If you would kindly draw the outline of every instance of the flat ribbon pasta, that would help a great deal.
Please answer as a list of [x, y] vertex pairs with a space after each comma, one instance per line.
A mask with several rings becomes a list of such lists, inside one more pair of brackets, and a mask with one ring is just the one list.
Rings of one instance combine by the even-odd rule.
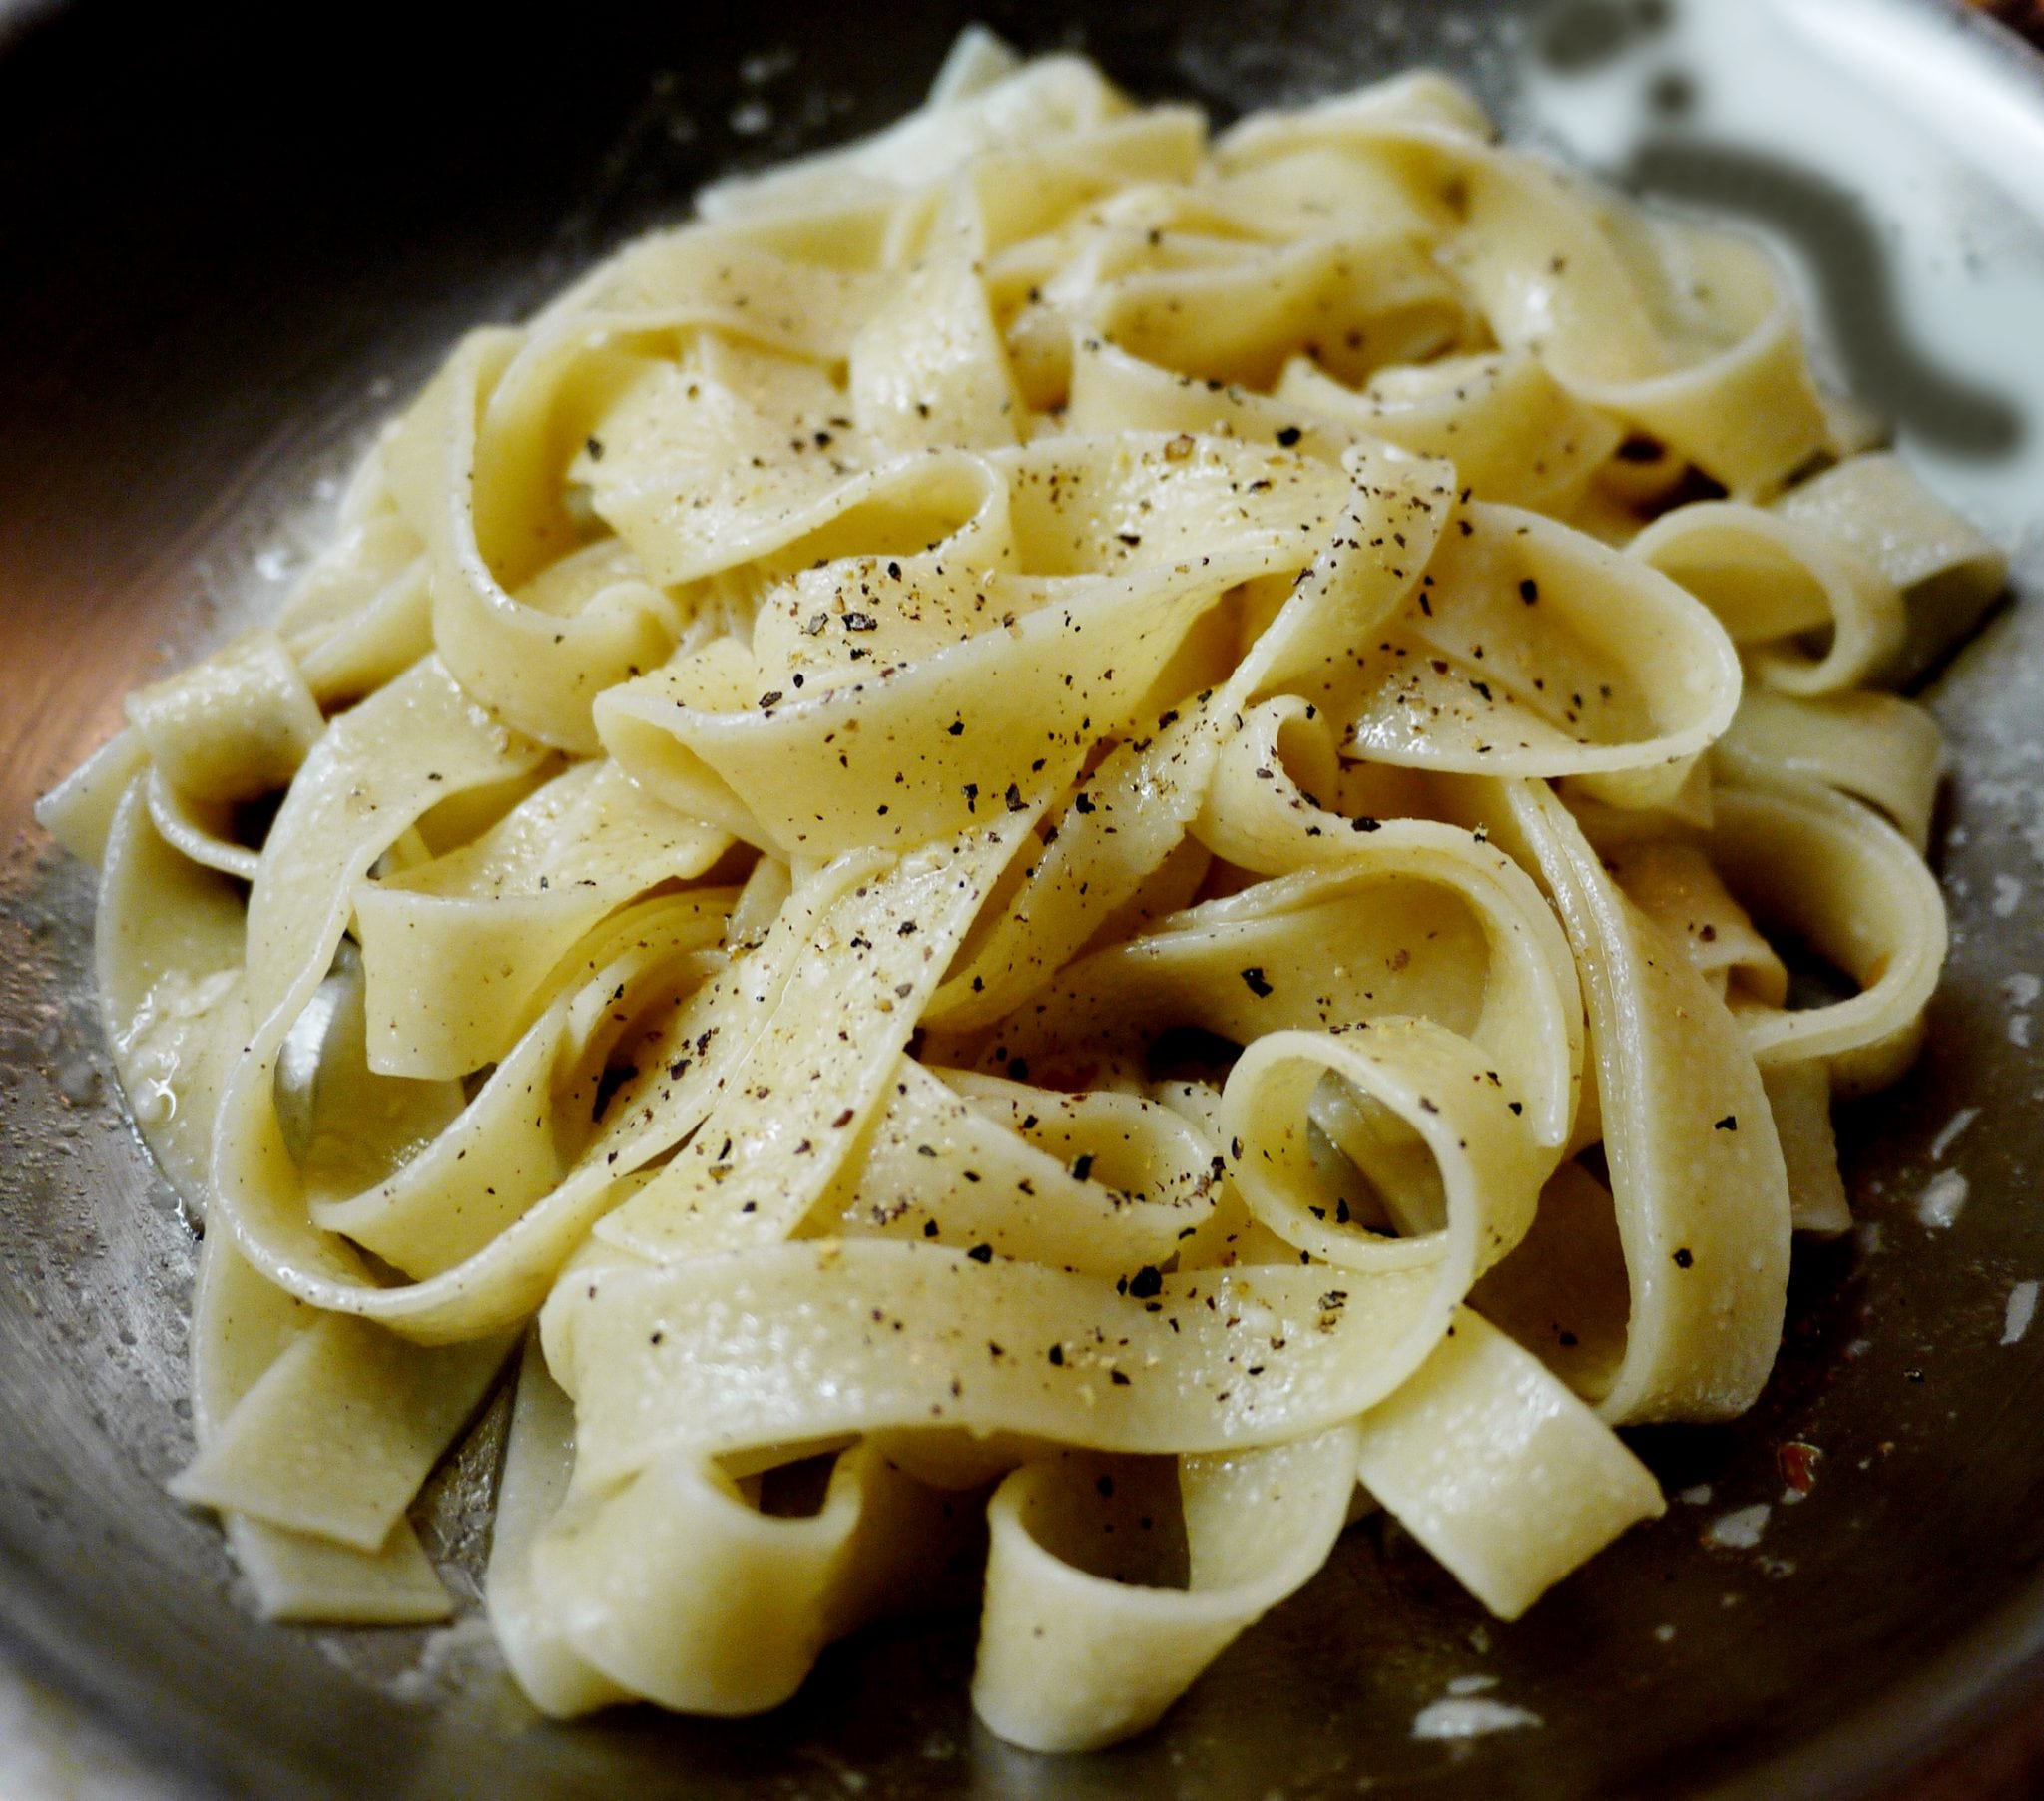
[[1850, 1225], [1829, 1109], [1908, 1065], [1946, 947], [1942, 903], [1923, 861], [1942, 763], [1929, 715], [1895, 693], [1981, 615], [2006, 565], [1814, 382], [1786, 285], [1750, 243], [1665, 220], [1494, 139], [1467, 95], [1424, 73], [1209, 135], [1197, 108], [1135, 106], [1080, 57], [1022, 58], [970, 32], [919, 113], [866, 142], [704, 191], [696, 220], [627, 244], [522, 325], [477, 330], [371, 447], [277, 620], [129, 698], [124, 729], [44, 801], [44, 823], [101, 872], [97, 979], [133, 1116], [205, 1237], [193, 1330], [195, 1455], [173, 1492], [218, 1513], [266, 1615], [355, 1622], [440, 1620], [456, 1605], [410, 1520], [414, 1499], [521, 1345], [484, 1601], [519, 1686], [556, 1718], [636, 1700], [724, 1716], [784, 1702], [833, 1638], [976, 1580], [984, 1596], [972, 1701], [993, 1732], [1039, 1751], [1091, 1750], [1148, 1727], [1238, 1635], [1319, 1570], [1360, 1502], [1378, 1506], [1504, 1620], [1663, 1503], [1617, 1426], [1734, 1417], [1762, 1392], [1782, 1334], [1791, 1237]]

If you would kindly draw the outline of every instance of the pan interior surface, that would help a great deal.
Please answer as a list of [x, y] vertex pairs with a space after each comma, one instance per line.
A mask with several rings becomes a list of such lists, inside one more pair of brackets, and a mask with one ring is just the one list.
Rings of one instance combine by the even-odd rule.
[[[1571, 0], [1571, 4], [938, 4], [873, 29], [843, 7], [641, 9], [596, 0], [530, 37], [478, 12], [466, 32], [421, 33], [411, 12], [372, 3], [317, 28], [88, 0], [0, 14], [0, 188], [13, 268], [0, 308], [0, 796], [9, 847], [0, 886], [0, 1645], [127, 1747], [133, 1793], [432, 1796], [1303, 1796], [1380, 1790], [1456, 1796], [1872, 1793], [2039, 1681], [2044, 1633], [2044, 1328], [2022, 1332], [2021, 1285], [2040, 1276], [2044, 1010], [2044, 68], [1952, 9], [1882, 0], [1846, 9], [1792, 0]], [[1788, 1334], [1769, 1393], [1737, 1426], [1634, 1434], [1674, 1504], [1508, 1627], [1381, 1520], [1351, 1531], [1323, 1575], [1235, 1645], [1156, 1732], [1097, 1758], [1044, 1760], [1002, 1745], [969, 1716], [970, 1615], [906, 1623], [836, 1646], [793, 1704], [760, 1721], [698, 1722], [632, 1710], [562, 1729], [517, 1697], [475, 1605], [507, 1407], [500, 1393], [420, 1504], [420, 1532], [468, 1607], [439, 1633], [269, 1627], [251, 1613], [214, 1525], [177, 1509], [161, 1486], [192, 1454], [185, 1368], [194, 1237], [122, 1115], [93, 998], [90, 877], [26, 823], [32, 797], [116, 727], [123, 691], [274, 606], [369, 433], [472, 323], [517, 317], [632, 232], [678, 216], [703, 180], [875, 128], [914, 104], [956, 30], [977, 17], [1028, 49], [1077, 44], [1140, 96], [1198, 98], [1222, 117], [1436, 62], [1472, 86], [1514, 133], [1769, 233], [1790, 254], [1829, 350], [1938, 488], [2016, 552], [2016, 596], [1932, 685], [1955, 769], [1936, 844], [1955, 934], [1922, 1065], [1900, 1089], [1839, 1121], [1858, 1234], [1797, 1250]], [[1542, 1724], [1457, 1743], [1413, 1738], [1414, 1714], [1470, 1676]], [[1953, 1170], [1971, 1197], [1949, 1228], [1919, 1220], [1918, 1195]], [[1714, 1520], [1766, 1506], [1757, 1545], [1706, 1546]], [[1823, 1451], [1807, 1498], [1785, 1485], [1781, 1448]]]

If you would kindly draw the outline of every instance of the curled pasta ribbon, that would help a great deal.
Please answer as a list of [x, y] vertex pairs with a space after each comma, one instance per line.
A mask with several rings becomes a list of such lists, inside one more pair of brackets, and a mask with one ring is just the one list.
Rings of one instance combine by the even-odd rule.
[[[1182, 1458], [1170, 1478], [1153, 1478], [1148, 1494], [1128, 1466], [1071, 1456], [1024, 1465], [1003, 1481], [987, 1507], [990, 1536], [985, 1600], [973, 1686], [974, 1708], [1002, 1737], [1034, 1750], [1095, 1750], [1151, 1725], [1208, 1663], [1262, 1613], [1300, 1586], [1324, 1559], [1343, 1524], [1356, 1477], [1357, 1434], [1345, 1426], [1294, 1443], [1242, 1453]], [[1182, 1588], [1089, 1567], [1101, 1528], [1120, 1529], [1124, 1542], [1182, 1514], [1186, 1578]]]
[[1938, 788], [1945, 766], [1942, 736], [1930, 711], [1914, 701], [1879, 691], [1856, 691], [1805, 698], [1757, 689], [1747, 692], [1730, 728], [1714, 751], [1714, 761], [1733, 779], [1758, 779], [1770, 768], [1848, 794], [1875, 807], [1909, 842], [1920, 858], [1925, 852]]
[[[1530, 1224], [1542, 1181], [1555, 1159], [1532, 1141], [1473, 1046], [1427, 1021], [1380, 1019], [1345, 1040], [1330, 1034], [1269, 1033], [1251, 1046], [1230, 1076], [1221, 1111], [1233, 1172], [1254, 1216], [1285, 1242], [1346, 1272], [1429, 1269], [1434, 1288], [1407, 1344], [1395, 1354], [1409, 1373], [1430, 1350], [1479, 1275], [1516, 1245]], [[1308, 1121], [1321, 1084], [1330, 1076], [1336, 1082], [1324, 1131], [1394, 1222], [1406, 1223], [1409, 1235], [1393, 1238], [1345, 1223], [1352, 1209], [1320, 1177]]]
[[1175, 1027], [1194, 1026], [1252, 1048], [1274, 1031], [1349, 1029], [1391, 1016], [1426, 1019], [1482, 1048], [1486, 1083], [1543, 1145], [1563, 1143], [1575, 1111], [1581, 1039], [1575, 972], [1556, 924], [1521, 869], [1454, 826], [1410, 819], [1349, 836], [1353, 847], [1339, 863], [1263, 883], [1162, 920], [1152, 932], [1078, 962], [998, 1033], [988, 1056], [1006, 1069], [1076, 1050], [1124, 1045]]
[[406, 670], [432, 651], [429, 577], [423, 539], [400, 510], [390, 489], [385, 457], [387, 432], [364, 458], [341, 496], [334, 535], [294, 582], [276, 626], [322, 708], [358, 699]]
[[1946, 915], [1935, 880], [1906, 840], [1864, 806], [1812, 784], [1778, 779], [1761, 788], [1719, 788], [1709, 843], [1712, 860], [1763, 923], [1795, 936], [1859, 986], [1859, 992], [1830, 1004], [1794, 1010], [1763, 1005], [1741, 1015], [1750, 1045], [1764, 1068], [1813, 1059], [1825, 1063], [1836, 1093], [1866, 1093], [1892, 1083], [1912, 1061], [1923, 1040], [1923, 1015], [1947, 949]]
[[1786, 519], [1846, 546], [1902, 594], [1907, 616], [1906, 636], [1886, 674], [1898, 681], [1915, 680], [1975, 628], [2005, 589], [2009, 563], [2005, 553], [1937, 497], [1892, 453], [1875, 451], [1849, 456], [1779, 497], [1773, 508]]
[[429, 862], [357, 885], [353, 907], [366, 978], [370, 1065], [378, 1074], [448, 1080], [499, 1062], [529, 1019], [555, 965], [597, 922], [625, 902], [666, 881], [694, 879], [713, 865], [730, 840], [710, 827], [682, 825], [612, 765], [584, 762], [555, 776], [478, 837]]
[[1543, 516], [1474, 503], [1444, 540], [1416, 594], [1365, 659], [1345, 713], [1344, 754], [1453, 773], [1590, 778], [1595, 791], [1633, 807], [1663, 802], [1679, 789], [1692, 760], [1726, 729], [1738, 705], [1740, 677], [1736, 654], [1717, 621], [1672, 582]]
[[1317, 149], [1358, 159], [1392, 180], [1438, 233], [1439, 253], [1462, 276], [1499, 344], [1536, 353], [1554, 378], [1575, 397], [1657, 436], [1737, 494], [1770, 493], [1826, 442], [1826, 424], [1787, 287], [1759, 249], [1727, 234], [1684, 224], [1637, 221], [1581, 180], [1526, 154], [1490, 146], [1466, 102], [1422, 81], [1245, 121], [1216, 144], [1216, 163], [1231, 174]]
[[1001, 562], [1006, 497], [983, 463], [950, 447], [915, 456], [923, 447], [866, 443], [855, 433], [854, 402], [813, 365], [711, 340], [698, 344], [687, 364], [650, 360], [595, 425], [601, 458], [585, 446], [570, 469], [589, 487], [590, 504], [663, 582], [677, 585], [723, 574], [761, 560], [790, 576], [837, 547], [914, 555], [955, 534], [951, 550], [973, 571]]
[[102, 857], [101, 903], [95, 938], [95, 970], [103, 1022], [132, 1114], [184, 1205], [199, 1219], [209, 1210], [208, 1170], [219, 1093], [248, 1028], [243, 972], [246, 953], [245, 910], [230, 880], [178, 851], [157, 826], [150, 802], [152, 774], [132, 777], [110, 824]]
[[[867, 1445], [837, 1459], [820, 1509], [810, 1517], [778, 1518], [761, 1513], [715, 1465], [681, 1456], [650, 1465], [602, 1503], [584, 1510], [571, 1501], [532, 1548], [529, 1579], [538, 1602], [551, 1608], [570, 1655], [616, 1694], [642, 1696], [699, 1714], [751, 1714], [791, 1697], [825, 1642], [899, 1605], [934, 1550], [964, 1539], [965, 1506], [916, 1482]], [[572, 1694], [557, 1711], [584, 1711]]]
[[[1601, 1135], [1629, 1299], [1616, 1366], [1589, 1374], [1601, 1416], [1614, 1423], [1661, 1418], [1731, 1417], [1752, 1404], [1773, 1365], [1784, 1309], [1790, 1223], [1786, 1170], [1753, 1051], [1735, 1019], [1673, 943], [1626, 899], [1561, 803], [1539, 785], [1510, 782], [1469, 797], [1497, 840], [1536, 870], [1568, 934], [1582, 982]], [[1594, 1237], [1583, 1232], [1565, 1249], [1545, 1247], [1581, 1268], [1580, 1293], [1610, 1295], [1610, 1284], [1596, 1275]], [[1614, 1336], [1609, 1319], [1589, 1335]]]
[[708, 220], [742, 223], [842, 206], [845, 195], [901, 197], [965, 170], [988, 153], [1031, 157], [1095, 135], [1132, 114], [1131, 103], [1086, 58], [1067, 54], [1036, 58], [983, 85], [952, 91], [939, 80], [926, 107], [860, 143], [765, 172], [711, 185], [699, 195], [699, 209]]
[[1430, 362], [1397, 363], [1379, 370], [1358, 392], [1337, 381], [1308, 359], [1293, 359], [1274, 392], [1277, 403], [1311, 408], [1352, 424], [1356, 430], [1418, 454], [1451, 461], [1465, 490], [1480, 500], [1564, 515], [1581, 496], [1592, 474], [1617, 447], [1623, 434], [1608, 417], [1573, 399], [1557, 384], [1535, 356], [1523, 350], [1437, 358]]
[[[267, 1618], [318, 1621], [342, 1617], [370, 1624], [432, 1623], [452, 1614], [452, 1600], [404, 1513], [407, 1481], [415, 1488], [477, 1399], [492, 1367], [489, 1355], [458, 1354], [458, 1360], [404, 1370], [415, 1382], [403, 1412], [393, 1410], [386, 1383], [406, 1349], [372, 1340], [353, 1374], [382, 1380], [347, 1382], [347, 1352], [366, 1348], [337, 1337], [332, 1319], [305, 1307], [257, 1274], [219, 1233], [202, 1250], [194, 1313], [193, 1411], [203, 1464], [186, 1494], [219, 1507], [237, 1563]], [[354, 1447], [345, 1460], [334, 1460], [316, 1407], [352, 1402], [361, 1408], [383, 1463], [372, 1468]], [[326, 1488], [317, 1511], [307, 1508], [306, 1482], [277, 1482], [271, 1432], [297, 1433], [296, 1446]], [[395, 1499], [398, 1509], [380, 1540], [363, 1546]], [[332, 1536], [334, 1528], [353, 1534], [354, 1544]]]
[[[1891, 1083], [1909, 1066], [1922, 1040], [1924, 1011], [1947, 947], [1946, 918], [1935, 882], [1907, 840], [1869, 808], [1783, 765], [1764, 763], [1730, 741], [1713, 754], [1729, 778], [1714, 786], [1709, 824], [1685, 826], [1677, 836], [1633, 840], [1611, 835], [1612, 815], [1598, 813], [1590, 822], [1606, 867], [1633, 900], [1655, 917], [1732, 1006], [1765, 1072], [1812, 1060], [1824, 1066], [1840, 1094], [1864, 1093]], [[1788, 972], [1768, 932], [1811, 950], [1858, 990], [1834, 1001], [1791, 1007]]]
[[1169, 1109], [1139, 1096], [1105, 1091], [1070, 1096], [957, 1072], [936, 1073], [904, 1058], [871, 1141], [834, 1194], [835, 1217], [805, 1222], [815, 1235], [882, 1236], [967, 1245], [1116, 1279], [1182, 1256], [1214, 1226], [1217, 1178], [1206, 1136]]
[[152, 765], [146, 772], [146, 802], [151, 820], [164, 841], [193, 863], [243, 882], [253, 881], [258, 866], [257, 854], [234, 838], [233, 808], [225, 803], [207, 804], [169, 782], [160, 767]]
[[485, 331], [472, 335], [420, 398], [386, 451], [394, 492], [427, 547], [434, 651], [465, 689], [519, 729], [545, 743], [584, 754], [597, 748], [588, 710], [600, 691], [664, 660], [682, 624], [672, 599], [614, 559], [569, 556], [569, 568], [527, 589], [519, 585], [545, 574], [548, 552], [572, 551], [571, 524], [556, 505], [540, 512], [538, 530], [530, 522], [535, 470], [556, 427], [548, 412], [519, 408], [501, 433], [488, 431], [491, 398], [515, 362], [517, 334]]
[[693, 992], [717, 967], [706, 950], [723, 928], [723, 913], [695, 895], [675, 901], [646, 903], [590, 948], [581, 980], [569, 985], [493, 1069], [472, 1102], [389, 1175], [367, 1187], [321, 1192], [315, 1159], [301, 1159], [310, 1220], [325, 1232], [340, 1234], [414, 1278], [436, 1276], [469, 1263], [562, 1186], [587, 1150], [591, 1115], [607, 1055], [623, 1036], [622, 1028], [650, 1007]]
[[319, 708], [289, 653], [274, 633], [258, 630], [185, 672], [129, 697], [125, 708], [154, 766], [172, 788], [199, 802], [232, 802], [251, 799], [287, 784], [324, 728]]
[[[1754, 669], [1765, 683], [1788, 694], [1829, 694], [1864, 681], [1889, 666], [1901, 648], [1905, 631], [1903, 603], [1898, 590], [1845, 544], [1760, 509], [1731, 503], [1700, 502], [1667, 513], [1632, 540], [1628, 553], [1680, 582], [1708, 605], [1737, 643], [1750, 649]], [[1828, 634], [1828, 642], [1818, 656], [1801, 651], [1798, 640]]]

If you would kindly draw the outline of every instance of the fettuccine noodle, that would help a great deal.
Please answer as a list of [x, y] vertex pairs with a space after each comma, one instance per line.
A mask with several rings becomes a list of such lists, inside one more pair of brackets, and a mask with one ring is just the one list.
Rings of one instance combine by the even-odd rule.
[[[1361, 1500], [1381, 1507], [1504, 1619], [1664, 1503], [1615, 1427], [1736, 1417], [1766, 1384], [1781, 1335], [1791, 1232], [1846, 1228], [1828, 1103], [1895, 1079], [1915, 1052], [1946, 938], [1923, 853], [1941, 753], [1929, 715], [1892, 691], [1999, 589], [2002, 560], [1819, 392], [1783, 282], [1743, 240], [1640, 213], [1585, 180], [1498, 144], [1466, 95], [1425, 73], [1210, 135], [1195, 109], [1133, 106], [1078, 57], [1023, 62], [972, 33], [922, 110], [870, 142], [704, 193], [696, 222], [628, 245], [525, 326], [473, 332], [361, 463], [332, 539], [275, 622], [128, 700], [129, 727], [45, 803], [51, 829], [102, 868], [98, 975], [133, 1115], [206, 1232], [194, 1330], [197, 1456], [174, 1491], [220, 1514], [264, 1612], [284, 1620], [432, 1621], [452, 1604], [407, 1516], [422, 1482], [508, 1368], [518, 1387], [488, 1576], [488, 1614], [525, 1693], [555, 1716], [639, 1697], [695, 1713], [754, 1713], [790, 1696], [824, 1644], [985, 1556], [975, 1708], [1002, 1737], [1042, 1750], [1099, 1747], [1149, 1725], [1248, 1624], [1311, 1576]], [[1830, 967], [1835, 996], [1806, 1005], [1786, 948]]]

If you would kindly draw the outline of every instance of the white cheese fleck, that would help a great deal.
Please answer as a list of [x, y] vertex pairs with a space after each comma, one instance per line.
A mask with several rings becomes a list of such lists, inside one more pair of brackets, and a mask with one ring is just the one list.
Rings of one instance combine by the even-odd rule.
[[1970, 1126], [1978, 1117], [1980, 1110], [1976, 1107], [1965, 1107], [1955, 1112], [1936, 1135], [1928, 1149], [1931, 1161], [1941, 1161], [1950, 1146]]
[[1707, 1542], [1714, 1547], [1743, 1550], [1751, 1549], [1759, 1544], [1772, 1513], [1771, 1504], [1759, 1503], [1721, 1516], [1711, 1524], [1706, 1535]]
[[1456, 1697], [1439, 1699], [1422, 1708], [1412, 1721], [1411, 1737], [1424, 1740], [1463, 1740], [1492, 1733], [1543, 1725], [1542, 1717], [1525, 1708], [1485, 1698]]
[[2027, 1332], [2034, 1318], [2037, 1308], [2040, 1284], [2034, 1279], [2019, 1282], [2013, 1286], [2007, 1298], [2001, 1344], [2006, 1346], [2020, 1342]]
[[1954, 1224], [1967, 1201], [1970, 1186], [1964, 1174], [1954, 1168], [1939, 1171], [1924, 1187], [1917, 1200], [1916, 1213], [1919, 1222], [1927, 1228], [1946, 1229]]

